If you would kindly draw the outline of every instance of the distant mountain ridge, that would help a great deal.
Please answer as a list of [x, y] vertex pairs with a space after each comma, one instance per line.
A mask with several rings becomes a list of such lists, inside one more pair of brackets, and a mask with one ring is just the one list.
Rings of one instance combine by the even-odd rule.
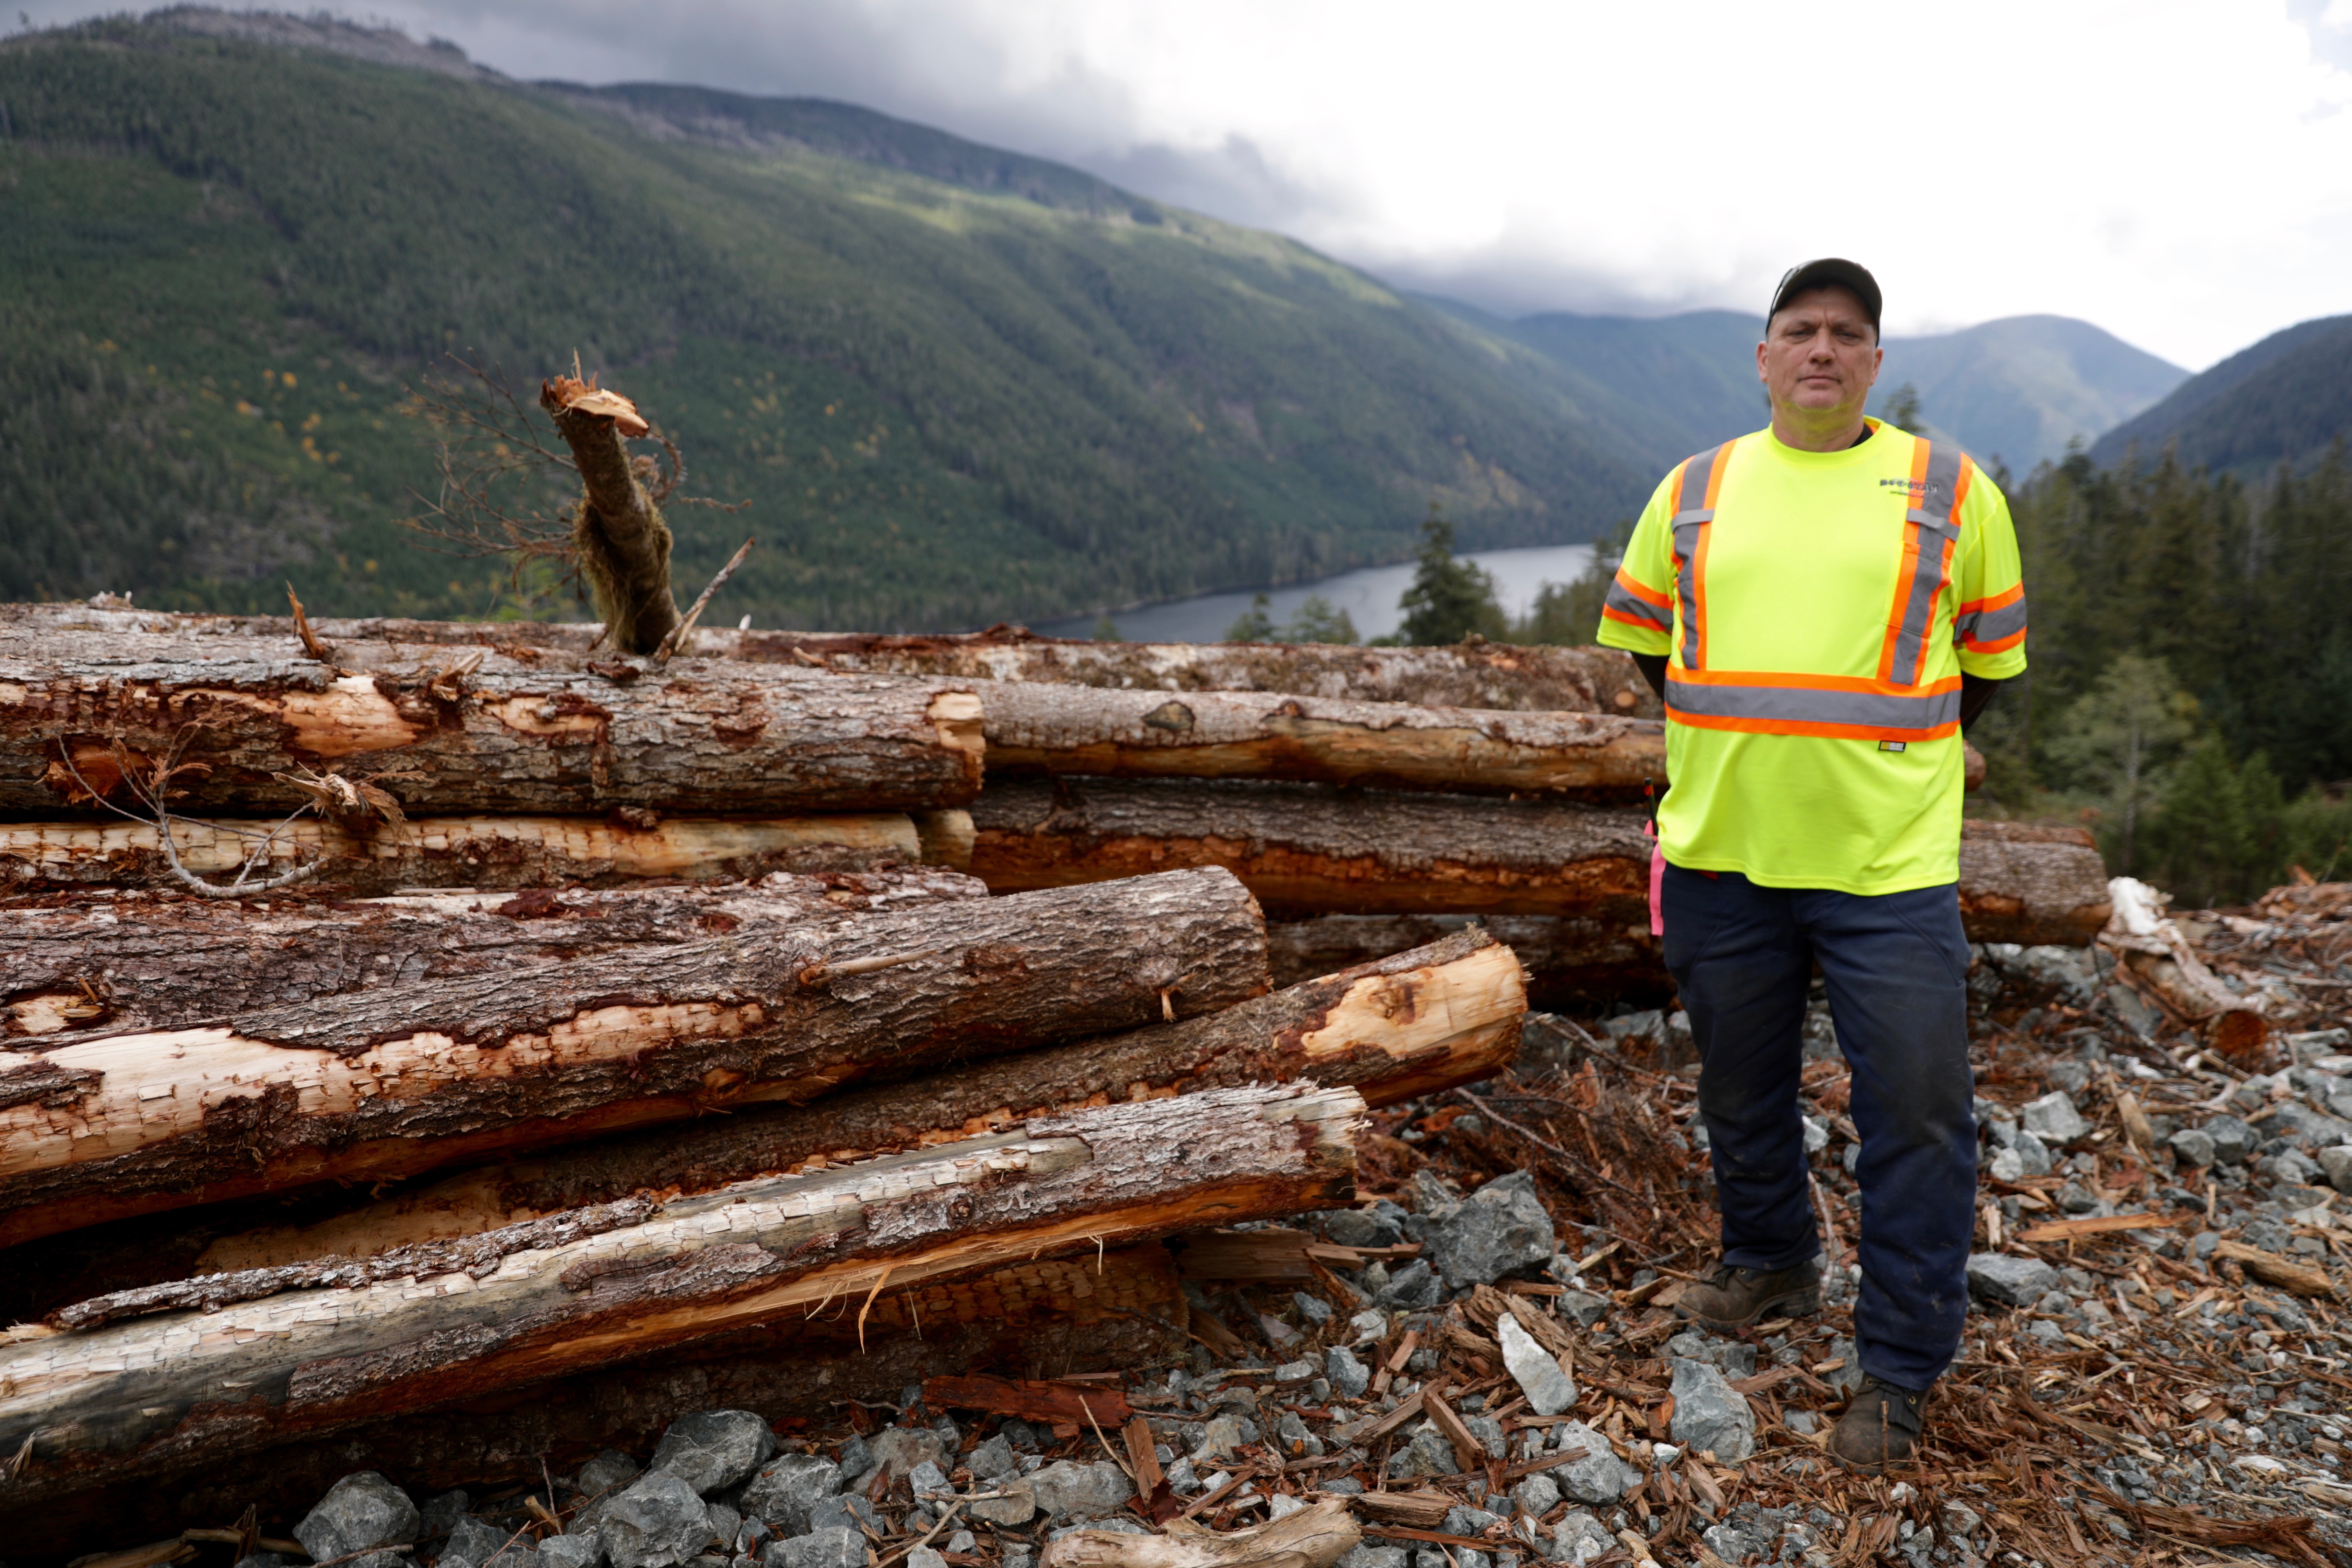
[[[2152, 405], [2188, 379], [2189, 374], [2084, 321], [2047, 314], [2002, 319], [1949, 333], [1891, 338], [1871, 410], [1875, 414], [1906, 383], [1916, 389], [1925, 425], [1960, 442], [1983, 462], [2000, 461], [2021, 477], [2039, 463], [2063, 458], [2070, 440], [2087, 441]], [[1578, 396], [1604, 409], [1658, 463], [1667, 463], [1767, 423], [1767, 413], [1753, 359], [1764, 319], [1734, 311], [1697, 311], [1654, 319], [1548, 312], [1508, 321], [1433, 299], [1473, 324], [1533, 347], [1570, 375]]]
[[1014, 195], [1039, 205], [1097, 215], [1122, 214], [1146, 225], [1162, 222], [1162, 206], [1070, 166], [990, 146], [851, 104], [814, 98], [763, 98], [701, 87], [658, 83], [627, 83], [598, 87], [544, 80], [534, 85], [588, 109], [607, 113], [657, 139], [675, 139], [726, 151], [761, 153], [788, 149], [890, 168], [971, 190]]
[[2052, 314], [2002, 318], [1950, 333], [1888, 339], [1876, 404], [1881, 408], [1891, 391], [1907, 384], [1915, 387], [1927, 422], [1952, 435], [1982, 461], [2000, 460], [2021, 479], [2041, 462], [2061, 459], [2072, 441], [2088, 442], [2161, 399], [2189, 378], [2189, 372], [2126, 342], [2089, 322]]
[[2312, 320], [2279, 331], [2180, 384], [2160, 402], [2104, 434], [2089, 449], [2094, 460], [2112, 467], [2136, 452], [2142, 461], [2154, 461], [2168, 447], [2187, 464], [2253, 475], [2285, 463], [2300, 468], [2319, 458], [2336, 442], [2352, 437], [2352, 314]]

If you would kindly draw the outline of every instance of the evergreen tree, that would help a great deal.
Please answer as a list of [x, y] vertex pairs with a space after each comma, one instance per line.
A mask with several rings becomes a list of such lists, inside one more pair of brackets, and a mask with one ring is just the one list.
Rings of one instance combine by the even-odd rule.
[[1411, 646], [1444, 646], [1460, 642], [1473, 633], [1498, 641], [1507, 634], [1506, 619], [1496, 599], [1491, 574], [1453, 554], [1454, 527], [1433, 502], [1424, 524], [1414, 579], [1401, 598], [1402, 641]]
[[1228, 627], [1223, 639], [1228, 642], [1265, 642], [1276, 640], [1276, 630], [1269, 613], [1270, 599], [1265, 592], [1255, 595], [1251, 606]]
[[2352, 876], [2352, 800], [2334, 798], [2315, 788], [2288, 805], [2280, 816], [2279, 861], [2291, 873], [2298, 869], [2318, 881], [2339, 880]]
[[1528, 615], [1510, 628], [1510, 640], [1524, 645], [1585, 646], [1596, 643], [1603, 604], [1632, 533], [1633, 521], [1627, 518], [1592, 542], [1592, 554], [1585, 570], [1570, 584], [1542, 583]]
[[1569, 584], [1543, 582], [1526, 616], [1513, 623], [1507, 635], [1510, 642], [1531, 646], [1580, 646], [1592, 642], [1599, 617], [1597, 603], [1586, 605], [1581, 580]]
[[1115, 620], [1107, 613], [1099, 616], [1090, 634], [1092, 640], [1099, 642], [1117, 642], [1124, 640]]
[[1889, 394], [1880, 411], [1880, 418], [1904, 431], [1916, 433], [1923, 427], [1919, 396], [1915, 384], [1906, 382]]
[[2139, 818], [2167, 787], [2168, 764], [2194, 731], [2195, 704], [2163, 661], [2128, 654], [2116, 657], [2092, 690], [2074, 701], [2051, 747], [2053, 757], [2102, 798], [2107, 817], [2103, 828], [2110, 862], [2125, 874], [2134, 874]]
[[2172, 892], [2183, 906], [2203, 907], [2248, 901], [2284, 879], [2282, 822], [2285, 803], [2277, 777], [2260, 752], [2238, 765], [2219, 736], [2210, 736], [2191, 748], [2169, 778], [2158, 810], [2142, 833], [2147, 878]]
[[1278, 641], [1304, 644], [1354, 645], [1359, 639], [1358, 631], [1346, 609], [1337, 609], [1321, 595], [1309, 595], [1301, 604], [1293, 616], [1278, 632]]

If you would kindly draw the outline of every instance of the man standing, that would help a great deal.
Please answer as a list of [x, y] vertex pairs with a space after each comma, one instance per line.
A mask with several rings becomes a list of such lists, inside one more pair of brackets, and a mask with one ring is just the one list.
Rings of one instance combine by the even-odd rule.
[[1830, 1452], [1848, 1467], [1873, 1474], [1912, 1453], [1927, 1392], [1956, 1353], [1964, 1319], [1977, 1168], [1964, 980], [1970, 963], [1956, 892], [1963, 778], [1961, 733], [2000, 681], [2024, 668], [2025, 610], [2018, 548], [2004, 498], [1958, 447], [1913, 436], [1863, 414], [1880, 366], [1881, 289], [1862, 266], [1832, 258], [1793, 268], [1776, 289], [1757, 357], [1772, 425], [1686, 460], [1659, 486], [1638, 523], [1606, 602], [1599, 640], [1630, 651], [1665, 701], [1669, 786], [1658, 810], [1664, 952], [1703, 1061], [1699, 1089], [1719, 1199], [1724, 1256], [1710, 1279], [1685, 1291], [1677, 1310], [1717, 1330], [1819, 1309], [1822, 1265], [1798, 1101], [1802, 1026], [1812, 966], [1821, 966], [1838, 1041], [1852, 1068], [1851, 1113], [1860, 1135], [1860, 1289], [1853, 1318], [1864, 1383], [1830, 1436]]

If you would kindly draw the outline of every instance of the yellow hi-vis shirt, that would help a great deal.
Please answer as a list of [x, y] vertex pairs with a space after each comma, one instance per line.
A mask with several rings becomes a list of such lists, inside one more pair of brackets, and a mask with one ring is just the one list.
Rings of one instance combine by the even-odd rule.
[[1832, 454], [1795, 450], [1761, 430], [1686, 460], [1659, 486], [1638, 522], [1606, 602], [1598, 640], [1635, 653], [1669, 654], [1666, 735], [1670, 788], [1659, 806], [1659, 841], [1669, 863], [1692, 869], [1738, 872], [1763, 885], [1880, 895], [1957, 881], [1964, 766], [1958, 723], [1961, 672], [2000, 679], [2025, 668], [2026, 613], [2018, 546], [2004, 497], [1961, 450], [1872, 420], [1870, 439]]

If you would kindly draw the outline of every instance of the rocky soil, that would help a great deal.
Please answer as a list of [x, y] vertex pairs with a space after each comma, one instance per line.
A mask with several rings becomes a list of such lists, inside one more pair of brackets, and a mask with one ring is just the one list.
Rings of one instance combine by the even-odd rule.
[[1191, 1359], [1054, 1386], [1117, 1398], [1118, 1420], [1055, 1426], [929, 1400], [919, 1386], [814, 1425], [727, 1411], [682, 1412], [652, 1454], [602, 1453], [526, 1487], [415, 1496], [373, 1471], [347, 1477], [299, 1522], [247, 1520], [79, 1567], [137, 1568], [206, 1553], [218, 1568], [1030, 1568], [1055, 1540], [1079, 1528], [1142, 1533], [1181, 1516], [1221, 1531], [1286, 1515], [1318, 1497], [1348, 1496], [1365, 1534], [1342, 1568], [1596, 1568], [1619, 1563], [1981, 1564], [2352, 1563], [2352, 1326], [2344, 1312], [2352, 1170], [2352, 884], [2283, 889], [2252, 910], [2187, 916], [2177, 926], [2220, 983], [2262, 1007], [2262, 1038], [2176, 1014], [2168, 993], [2107, 950], [1980, 948], [1973, 973], [1981, 1199], [1964, 1348], [1931, 1402], [1923, 1453], [1898, 1475], [1856, 1479], [1825, 1459], [1822, 1436], [1860, 1374], [1850, 1336], [1855, 1204], [1847, 1074], [1819, 997], [1806, 1025], [1805, 1114], [1831, 1267], [1824, 1310], [1727, 1338], [1693, 1331], [1672, 1313], [1675, 1295], [1713, 1258], [1715, 1226], [1686, 1030], [1674, 1015], [1530, 1018], [1518, 1067], [1502, 1080], [1375, 1114], [1360, 1207], [1312, 1216], [1324, 1239], [1391, 1256], [1277, 1284], [1193, 1287]]

